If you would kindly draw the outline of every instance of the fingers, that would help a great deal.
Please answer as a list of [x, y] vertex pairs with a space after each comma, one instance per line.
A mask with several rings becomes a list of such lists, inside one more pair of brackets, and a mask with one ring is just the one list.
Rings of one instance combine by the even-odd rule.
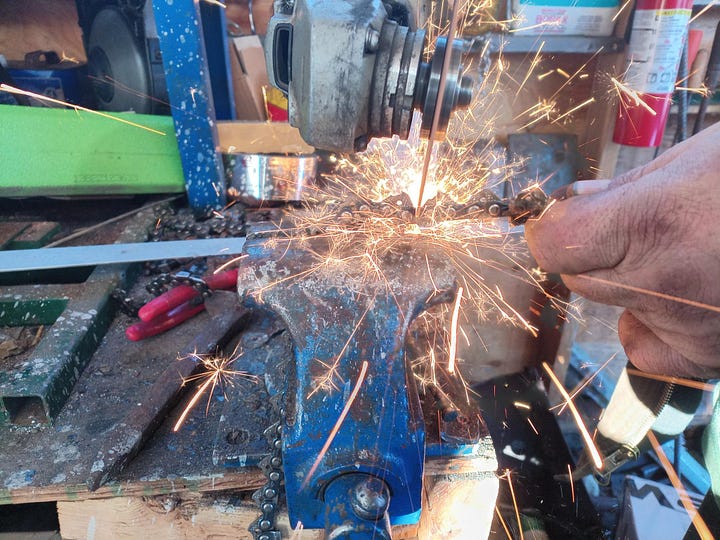
[[527, 240], [530, 250], [544, 271], [565, 274], [576, 274], [600, 268], [611, 268], [617, 265], [626, 254], [630, 239], [630, 229], [628, 221], [632, 217], [627, 208], [628, 203], [624, 187], [596, 194], [572, 198], [552, 204], [540, 218], [528, 221], [525, 226]]
[[703, 131], [702, 138], [692, 137], [680, 143], [673, 146], [651, 162], [626, 172], [612, 180], [611, 187], [618, 187], [633, 182], [644, 177], [669, 165], [678, 158], [687, 153], [698, 154], [692, 148], [703, 142], [710, 141], [714, 144], [720, 134], [720, 123], [717, 123]]
[[625, 310], [618, 321], [618, 332], [621, 343], [629, 359], [639, 370], [659, 374], [678, 377], [697, 377], [706, 378], [711, 376], [707, 369], [690, 361], [678, 353], [660, 339], [646, 326], [630, 312]]

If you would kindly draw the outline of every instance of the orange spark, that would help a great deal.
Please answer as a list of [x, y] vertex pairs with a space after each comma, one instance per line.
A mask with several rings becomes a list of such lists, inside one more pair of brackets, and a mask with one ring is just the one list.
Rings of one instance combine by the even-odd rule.
[[592, 458], [596, 470], [601, 472], [604, 467], [603, 459], [584, 423], [578, 410], [566, 390], [548, 364], [543, 362], [543, 367], [552, 381], [556, 386], [568, 405], [578, 427], [587, 448]]
[[592, 97], [585, 101], [556, 118], [552, 123], [557, 123], [562, 119], [568, 116], [584, 107], [594, 102], [596, 98]]
[[631, 368], [625, 368], [628, 374], [646, 378], [693, 388], [707, 392], [713, 392], [716, 385], [712, 383], [706, 383], [689, 379], [662, 375], [643, 372], [639, 370]]
[[99, 111], [92, 110], [81, 106], [72, 104], [43, 95], [21, 89], [2, 83], [0, 86], [0, 90], [10, 93], [28, 96], [36, 99], [71, 108], [77, 111], [82, 111], [100, 116], [135, 127], [160, 135], [165, 136], [164, 132], [115, 116]]
[[578, 274], [577, 277], [607, 285], [663, 299], [718, 313], [720, 313], [720, 307], [671, 295], [639, 287], [612, 281], [597, 277], [585, 274]]
[[690, 20], [688, 24], [692, 23], [693, 22], [700, 17], [710, 9], [714, 6], [717, 5], [717, 0], [712, 0], [702, 9], [697, 12]]
[[[598, 370], [597, 370], [589, 377], [584, 381], [581, 384], [578, 388], [574, 389], [572, 393], [570, 394], [570, 398], [573, 399], [588, 386], [601, 371], [616, 357], [618, 353], [616, 352], [602, 364]], [[560, 408], [558, 415], [563, 413], [568, 403], [564, 402], [557, 406], [551, 407], [551, 410], [559, 406]]]
[[632, 0], [626, 0], [615, 15], [613, 17], [611, 22], [615, 22], [620, 15], [624, 10], [626, 7], [632, 3]]
[[244, 254], [237, 257], [235, 257], [218, 267], [213, 273], [213, 274], [217, 274], [221, 272], [230, 266], [243, 259], [249, 256], [246, 254]]
[[626, 84], [621, 82], [614, 77], [610, 77], [615, 89], [620, 97], [625, 96], [632, 100], [633, 104], [643, 108], [653, 116], [657, 115], [657, 112], [645, 102], [643, 98], [644, 94], [631, 88]]
[[501, 514], [497, 506], [495, 506], [495, 511], [506, 533], [509, 540], [513, 540], [513, 538], [506, 523]]
[[301, 487], [304, 489], [315, 472], [317, 468], [329, 449], [333, 441], [345, 419], [353, 403], [356, 398], [363, 383], [368, 369], [368, 361], [363, 361], [362, 367], [355, 385], [340, 415], [321, 450], [315, 460], [310, 470], [305, 478]]
[[226, 384], [233, 385], [233, 377], [239, 377], [254, 381], [259, 380], [256, 376], [240, 371], [233, 370], [229, 368], [242, 354], [242, 352], [238, 352], [239, 344], [229, 356], [215, 355], [205, 355], [193, 353], [189, 356], [202, 364], [206, 371], [189, 377], [183, 381], [183, 385], [195, 380], [206, 379], [203, 383], [197, 390], [186, 406], [173, 428], [174, 433], [178, 431], [184, 422], [190, 411], [192, 410], [206, 390], [210, 389], [206, 409], [206, 413], [209, 408], [214, 390], [218, 385], [222, 388]]
[[451, 320], [449, 353], [448, 368], [449, 373], [454, 373], [457, 350], [457, 343], [458, 323], [460, 307], [463, 293], [463, 287], [459, 286], [457, 292]]
[[539, 46], [529, 68], [526, 73], [525, 77], [520, 85], [517, 90], [516, 97], [517, 98], [525, 85], [530, 78], [534, 70], [540, 63], [541, 56], [542, 50], [545, 44], [545, 41], [542, 41]]
[[714, 540], [714, 536], [710, 531], [707, 525], [694, 506], [681, 481], [653, 432], [649, 430], [647, 437], [673, 486], [678, 493], [680, 500], [691, 519], [694, 526], [702, 540]]
[[187, 416], [192, 409], [205, 391], [214, 381], [213, 378], [208, 378], [198, 389], [186, 407], [183, 411], [173, 428], [174, 433], [178, 431], [184, 422]]
[[572, 471], [570, 463], [567, 464], [568, 474], [568, 478], [570, 479], [571, 493], [571, 499], [574, 504], [575, 501], [575, 494], [574, 481], [572, 473]]
[[507, 478], [516, 517], [519, 533], [520, 531], [520, 540], [524, 540], [524, 538], [521, 521], [520, 519], [519, 510], [514, 490], [513, 484], [511, 478], [511, 472], [508, 468], [505, 475]]

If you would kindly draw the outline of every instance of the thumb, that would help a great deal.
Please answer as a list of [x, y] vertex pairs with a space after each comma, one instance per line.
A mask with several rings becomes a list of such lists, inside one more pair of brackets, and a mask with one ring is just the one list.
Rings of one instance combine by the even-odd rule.
[[632, 214], [628, 210], [628, 199], [631, 186], [621, 186], [595, 194], [578, 196], [551, 204], [539, 218], [529, 220], [525, 226], [526, 237], [530, 250], [540, 266], [544, 271], [566, 274], [578, 274], [597, 269], [613, 268], [625, 257], [629, 244], [629, 233]]

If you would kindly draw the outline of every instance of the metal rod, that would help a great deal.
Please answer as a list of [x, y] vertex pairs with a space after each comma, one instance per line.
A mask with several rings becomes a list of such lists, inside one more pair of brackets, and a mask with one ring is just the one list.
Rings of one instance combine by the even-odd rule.
[[228, 238], [136, 243], [100, 245], [5, 251], [0, 252], [0, 273], [102, 265], [168, 259], [193, 258], [210, 256], [233, 255], [240, 253], [245, 243], [245, 237]]

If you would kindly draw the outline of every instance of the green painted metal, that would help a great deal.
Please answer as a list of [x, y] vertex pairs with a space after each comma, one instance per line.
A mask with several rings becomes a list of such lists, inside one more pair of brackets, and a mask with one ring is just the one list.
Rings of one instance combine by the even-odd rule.
[[10, 105], [0, 105], [0, 197], [106, 195], [185, 192], [185, 184], [172, 117], [118, 113], [101, 115], [65, 109], [19, 107]]
[[43, 294], [38, 297], [34, 295], [19, 294], [14, 290], [0, 292], [0, 326], [16, 326], [49, 325], [53, 324], [66, 308], [69, 299], [61, 296], [54, 297]]
[[61, 227], [59, 223], [55, 222], [34, 222], [29, 224], [28, 228], [26, 229], [9, 243], [6, 249], [14, 250], [21, 249], [35, 249], [40, 248], [47, 244], [60, 231]]
[[[127, 287], [136, 277], [139, 265], [107, 265], [95, 269], [83, 284], [68, 288], [65, 310], [57, 316], [27, 360], [19, 371], [7, 372], [0, 371], [0, 424], [8, 422], [21, 424], [33, 420], [40, 423], [50, 423], [63, 406], [80, 375], [102, 340], [114, 316], [114, 310], [110, 296], [116, 287]], [[36, 314], [38, 319], [45, 317], [49, 320], [54, 316], [53, 305], [48, 299], [57, 299], [63, 292], [58, 286], [25, 286], [3, 290], [2, 298], [9, 298], [17, 303], [12, 312], [7, 314], [7, 318], [26, 318], [21, 305], [32, 307], [34, 302], [43, 304], [44, 312]], [[134, 222], [118, 238], [119, 242], [143, 241], [155, 219], [151, 211], [139, 213]]]

